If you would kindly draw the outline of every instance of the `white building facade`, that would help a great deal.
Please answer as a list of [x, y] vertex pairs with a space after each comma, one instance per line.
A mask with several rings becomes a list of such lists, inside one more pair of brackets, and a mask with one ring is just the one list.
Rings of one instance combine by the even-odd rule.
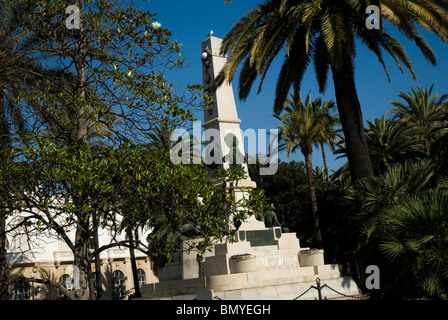
[[[9, 269], [9, 284], [10, 300], [47, 300], [68, 299], [53, 283], [58, 283], [70, 290], [70, 280], [74, 279], [75, 271], [73, 260], [73, 254], [66, 242], [56, 235], [56, 232], [47, 230], [43, 232], [26, 232], [24, 228], [17, 228], [7, 234], [7, 258]], [[113, 299], [121, 300], [130, 298], [134, 292], [134, 286], [129, 249], [122, 246], [115, 246], [100, 252], [102, 299], [108, 300]], [[146, 283], [158, 282], [158, 278], [153, 274], [149, 257], [140, 251], [135, 250], [138, 280], [140, 286]], [[125, 240], [124, 232], [117, 234], [106, 228], [98, 229], [98, 237], [99, 247]], [[75, 230], [65, 230], [73, 242], [75, 236]], [[95, 265], [92, 261], [92, 272], [95, 277]], [[13, 220], [9, 219], [7, 226], [13, 226]], [[146, 238], [147, 233], [141, 234], [142, 238]], [[93, 240], [90, 249], [93, 253]]]

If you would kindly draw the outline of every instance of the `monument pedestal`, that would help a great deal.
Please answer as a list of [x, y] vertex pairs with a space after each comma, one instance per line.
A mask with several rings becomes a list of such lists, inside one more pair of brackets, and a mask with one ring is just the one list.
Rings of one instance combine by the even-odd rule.
[[[174, 261], [161, 270], [159, 283], [146, 284], [142, 286], [142, 299], [194, 299], [206, 290], [212, 290], [215, 297], [222, 299], [294, 299], [315, 283], [317, 278], [339, 292], [349, 295], [357, 295], [361, 294], [355, 282], [349, 277], [342, 277], [339, 270], [339, 266], [335, 264], [324, 264], [323, 255], [323, 250], [309, 250], [309, 248], [301, 248], [295, 233], [282, 233], [280, 228], [276, 228], [241, 229], [237, 231], [237, 238], [235, 242], [225, 243], [216, 243], [213, 250], [205, 258], [203, 265], [204, 276], [199, 277], [199, 268], [196, 258], [196, 252], [180, 253], [176, 256]], [[331, 290], [321, 293], [328, 299], [344, 297]], [[318, 296], [316, 291], [312, 289], [300, 299], [313, 299]], [[242, 226], [250, 226], [250, 223]]]

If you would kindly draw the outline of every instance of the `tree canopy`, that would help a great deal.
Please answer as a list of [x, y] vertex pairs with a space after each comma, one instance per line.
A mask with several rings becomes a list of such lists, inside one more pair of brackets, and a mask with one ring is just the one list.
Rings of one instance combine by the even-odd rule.
[[[32, 69], [33, 91], [16, 89], [17, 103], [10, 105], [18, 110], [27, 107], [30, 124], [16, 135], [8, 134], [11, 144], [1, 146], [2, 161], [0, 170], [1, 180], [1, 218], [10, 220], [9, 226], [2, 225], [1, 233], [24, 229], [29, 239], [34, 235], [50, 234], [64, 241], [73, 253], [74, 261], [80, 272], [80, 288], [65, 295], [75, 299], [92, 298], [92, 264], [100, 251], [117, 245], [134, 247], [147, 253], [153, 259], [155, 271], [166, 262], [173, 251], [179, 250], [180, 240], [192, 236], [199, 238], [188, 250], [197, 250], [200, 255], [210, 247], [211, 241], [232, 237], [232, 232], [228, 227], [231, 218], [244, 219], [246, 211], [235, 212], [233, 197], [212, 181], [239, 179], [239, 173], [231, 170], [218, 172], [211, 178], [202, 165], [192, 166], [174, 165], [170, 160], [169, 150], [155, 150], [162, 123], [171, 128], [195, 120], [192, 111], [203, 106], [202, 86], [189, 84], [181, 93], [166, 77], [167, 70], [182, 70], [185, 59], [181, 57], [179, 43], [171, 38], [171, 31], [158, 23], [154, 13], [135, 8], [132, 2], [120, 1], [87, 0], [80, 3], [80, 29], [65, 27], [67, 2], [58, 0], [20, 0], [14, 12], [14, 25], [20, 34], [31, 35], [29, 63], [33, 62], [38, 67]], [[114, 236], [110, 244], [88, 251], [89, 238], [95, 238], [98, 227], [107, 228], [113, 234], [136, 231], [137, 226], [151, 231], [150, 236], [135, 243], [129, 239], [120, 241]], [[20, 73], [8, 73], [5, 86], [14, 87], [22, 78]], [[0, 13], [5, 14], [4, 7], [12, 1], [1, 2]], [[27, 47], [17, 53], [24, 57], [28, 54]], [[186, 226], [191, 232], [185, 234], [179, 231]], [[6, 259], [2, 260], [2, 275], [6, 268]], [[74, 238], [68, 235], [68, 230], [75, 230]], [[8, 35], [12, 43], [15, 39], [13, 33]]]

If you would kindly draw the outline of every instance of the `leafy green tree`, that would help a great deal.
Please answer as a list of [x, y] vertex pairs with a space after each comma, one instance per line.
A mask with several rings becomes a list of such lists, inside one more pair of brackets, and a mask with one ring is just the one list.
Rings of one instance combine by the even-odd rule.
[[308, 179], [309, 191], [312, 206], [313, 220], [315, 236], [315, 246], [322, 247], [322, 237], [319, 225], [318, 211], [312, 163], [311, 159], [313, 146], [321, 141], [327, 129], [325, 128], [333, 118], [326, 112], [321, 111], [321, 109], [328, 110], [335, 104], [331, 102], [322, 103], [322, 99], [319, 98], [312, 101], [310, 92], [304, 102], [299, 92], [290, 95], [291, 98], [287, 100], [285, 107], [285, 113], [280, 118], [281, 139], [285, 141], [286, 145], [286, 155], [289, 157], [292, 152], [299, 148], [305, 158]]
[[298, 162], [293, 161], [289, 162], [279, 162], [277, 174], [270, 176], [259, 175], [259, 168], [261, 165], [257, 162], [254, 164], [248, 164], [249, 173], [251, 177], [257, 184], [257, 189], [264, 190], [265, 195], [270, 203], [274, 206], [273, 210], [277, 215], [277, 217], [282, 226], [287, 228], [292, 232], [296, 232], [303, 246], [309, 245], [313, 235], [313, 231], [309, 227], [312, 223], [310, 211], [311, 205], [305, 165], [303, 162]]
[[[107, 132], [106, 142], [119, 142], [127, 138], [137, 142], [146, 141], [149, 128], [167, 113], [185, 119], [191, 118], [190, 106], [203, 103], [198, 94], [200, 86], [188, 86], [188, 94], [181, 96], [174, 94], [174, 86], [167, 81], [165, 74], [167, 69], [178, 70], [185, 60], [180, 57], [180, 44], [170, 39], [171, 32], [155, 23], [155, 14], [142, 11], [125, 2], [115, 3], [99, 0], [86, 0], [79, 4], [81, 11], [81, 24], [79, 29], [67, 29], [65, 23], [67, 2], [58, 0], [24, 0], [19, 3], [25, 8], [19, 15], [24, 31], [32, 30], [40, 41], [32, 45], [33, 57], [39, 58], [43, 67], [52, 67], [57, 71], [39, 84], [41, 91], [31, 96], [22, 91], [22, 96], [27, 98], [32, 106], [42, 113], [39, 117], [41, 133], [49, 133], [54, 140], [55, 133], [64, 133], [63, 139], [54, 142], [65, 147], [57, 148], [61, 153], [54, 156], [61, 161], [54, 169], [42, 167], [41, 174], [47, 172], [47, 176], [30, 175], [30, 182], [46, 181], [47, 189], [39, 189], [47, 207], [35, 202], [30, 193], [21, 192], [29, 198], [24, 200], [29, 209], [33, 204], [44, 213], [51, 209], [54, 199], [43, 192], [52, 192], [60, 197], [57, 201], [66, 201], [64, 208], [70, 215], [70, 225], [76, 229], [75, 241], [71, 243], [61, 232], [60, 236], [72, 250], [81, 274], [81, 290], [75, 293], [78, 299], [86, 299], [89, 291], [87, 287], [91, 280], [90, 254], [86, 248], [92, 232], [90, 228], [93, 219], [98, 223], [104, 222], [100, 204], [85, 193], [83, 189], [103, 194], [109, 191], [100, 189], [109, 180], [100, 174], [93, 174], [87, 178], [82, 172], [84, 159], [81, 154], [99, 154], [94, 144], [102, 136], [91, 139], [91, 133]], [[69, 154], [73, 156], [73, 175], [80, 179], [70, 180], [63, 165], [69, 159], [61, 160]], [[48, 156], [46, 165], [36, 158], [32, 159], [36, 165], [47, 166], [54, 162]], [[91, 186], [84, 186], [88, 182], [98, 190], [92, 191]], [[47, 219], [47, 226], [54, 227]], [[115, 221], [106, 215], [107, 221]], [[41, 220], [34, 216], [36, 224]], [[50, 81], [55, 86], [47, 86]], [[27, 144], [30, 149], [36, 146]]]
[[[118, 245], [135, 248], [144, 252], [152, 259], [156, 270], [164, 264], [172, 253], [180, 250], [180, 241], [186, 237], [196, 237], [185, 250], [194, 250], [201, 254], [210, 248], [213, 240], [222, 240], [232, 237], [234, 231], [228, 229], [231, 217], [244, 220], [246, 215], [245, 211], [235, 213], [233, 196], [223, 190], [210, 179], [203, 167], [175, 165], [171, 162], [169, 156], [156, 153], [146, 147], [130, 144], [123, 144], [116, 148], [101, 146], [77, 145], [73, 146], [35, 138], [25, 147], [20, 150], [21, 160], [8, 167], [4, 165], [1, 172], [6, 174], [20, 184], [17, 192], [9, 195], [8, 210], [18, 210], [22, 213], [13, 217], [9, 229], [23, 228], [29, 237], [50, 233], [57, 234], [59, 238], [64, 240], [74, 255], [74, 263], [80, 270], [80, 288], [66, 294], [72, 299], [87, 299], [93, 258], [102, 251]], [[92, 216], [96, 216], [100, 225], [105, 226], [112, 224], [111, 232], [128, 231], [131, 223], [151, 229], [147, 242], [130, 238], [120, 241], [115, 240], [98, 248], [95, 252], [89, 252], [87, 239], [92, 235], [90, 227]], [[122, 217], [123, 225], [115, 225], [118, 217]], [[74, 239], [70, 238], [68, 231], [76, 230]], [[222, 172], [222, 179], [228, 179], [230, 173]], [[181, 232], [187, 226], [189, 233]]]
[[[448, 42], [448, 4], [444, 1], [352, 1], [270, 0], [259, 5], [244, 15], [224, 37], [222, 53], [229, 52], [230, 57], [217, 80], [217, 85], [227, 81], [231, 81], [240, 65], [239, 94], [240, 99], [246, 99], [255, 80], [260, 74], [261, 80], [257, 91], [260, 91], [265, 76], [276, 56], [286, 50], [286, 54], [278, 78], [273, 112], [279, 113], [282, 109], [290, 88], [294, 86], [294, 91], [299, 91], [303, 76], [309, 64], [313, 61], [319, 86], [321, 93], [325, 90], [330, 68], [332, 73], [338, 110], [347, 146], [347, 155], [351, 174], [354, 181], [373, 175], [367, 143], [365, 139], [361, 108], [357, 95], [354, 73], [355, 69], [354, 61], [356, 54], [355, 45], [357, 40], [375, 54], [387, 74], [387, 70], [383, 57], [383, 52], [387, 52], [402, 71], [402, 64], [415, 76], [411, 63], [401, 43], [384, 29], [386, 20], [407, 38], [413, 41], [431, 64], [436, 65], [435, 54], [418, 30], [419, 25], [425, 29], [438, 35], [443, 42]], [[367, 29], [366, 24], [366, 7], [372, 3], [380, 8], [380, 29]], [[232, 1], [226, 0], [226, 4]]]
[[[100, 0], [86, 0], [79, 4], [80, 12], [80, 29], [66, 29], [65, 21], [68, 17], [65, 13], [67, 5], [65, 1], [53, 0], [42, 0], [37, 2], [32, 1], [35, 9], [22, 15], [23, 20], [30, 29], [38, 30], [38, 36], [45, 41], [35, 50], [47, 55], [46, 63], [68, 71], [72, 76], [70, 80], [65, 77], [51, 79], [60, 87], [64, 89], [62, 93], [49, 91], [35, 98], [34, 103], [39, 105], [42, 109], [54, 114], [51, 120], [57, 123], [62, 130], [68, 130], [74, 143], [86, 143], [89, 136], [89, 128], [96, 126], [111, 133], [116, 139], [124, 137], [144, 141], [153, 123], [158, 121], [162, 115], [170, 113], [189, 117], [185, 108], [181, 107], [199, 102], [198, 89], [190, 86], [191, 97], [175, 95], [173, 92], [174, 86], [167, 81], [164, 73], [168, 70], [178, 70], [182, 67], [184, 59], [180, 57], [180, 46], [178, 42], [170, 40], [171, 32], [167, 29], [155, 24], [155, 14], [144, 11], [124, 2], [116, 3]], [[61, 107], [67, 110], [60, 111]]]
[[[112, 191], [112, 186], [108, 174], [107, 159], [102, 159], [99, 152], [89, 148], [76, 146], [60, 145], [44, 140], [30, 140], [24, 147], [16, 150], [21, 154], [20, 161], [15, 162], [16, 166], [10, 174], [20, 187], [20, 191], [10, 196], [10, 210], [17, 210], [15, 214], [11, 216], [9, 227], [10, 231], [21, 227], [30, 239], [34, 236], [42, 236], [52, 232], [57, 234], [67, 245], [73, 253], [75, 265], [80, 269], [80, 288], [71, 292], [68, 296], [78, 299], [87, 299], [89, 279], [91, 275], [91, 257], [88, 247], [88, 240], [91, 235], [90, 230], [91, 216], [104, 208], [107, 203], [107, 193]], [[70, 238], [68, 230], [76, 230], [74, 239]], [[107, 220], [107, 211], [103, 215]]]
[[[224, 192], [218, 184], [214, 184], [204, 167], [198, 166], [173, 164], [166, 153], [154, 153], [151, 147], [133, 146], [120, 148], [114, 157], [117, 161], [114, 168], [126, 168], [130, 160], [129, 156], [130, 150], [134, 160], [127, 169], [128, 175], [117, 174], [115, 179], [119, 180], [118, 198], [112, 202], [115, 210], [124, 216], [123, 227], [136, 226], [145, 226], [152, 229], [147, 239], [147, 243], [143, 245], [144, 252], [148, 254], [153, 264], [153, 271], [157, 274], [158, 269], [171, 259], [173, 253], [180, 250], [180, 241], [192, 237], [201, 239], [189, 243], [190, 247], [184, 250], [194, 250], [201, 254], [210, 248], [213, 240], [221, 240], [231, 236], [233, 231], [229, 230], [229, 222], [232, 217], [244, 220], [245, 213], [235, 214], [234, 209], [235, 203], [231, 194]], [[231, 172], [223, 171], [215, 174], [217, 179], [229, 179]], [[112, 178], [115, 174], [111, 172]]]
[[[400, 92], [399, 96], [404, 102], [395, 101], [391, 103], [394, 107], [388, 111], [390, 118], [382, 117], [378, 119], [368, 120], [365, 132], [371, 160], [375, 175], [383, 174], [391, 164], [398, 163], [404, 164], [407, 159], [422, 159], [429, 158], [435, 160], [439, 159], [438, 171], [442, 170], [447, 129], [444, 120], [447, 113], [447, 94], [441, 96], [432, 93], [434, 86], [423, 88], [418, 85], [416, 89], [412, 88], [408, 93]], [[337, 158], [348, 156], [344, 143], [344, 138], [338, 143], [339, 147], [334, 153], [341, 155]], [[348, 166], [344, 166], [337, 171], [336, 177], [347, 175]]]
[[[170, 156], [172, 152], [176, 152], [174, 137], [173, 136], [177, 129], [182, 127], [187, 121], [184, 119], [173, 118], [170, 114], [164, 116], [162, 115], [159, 121], [153, 124], [151, 129], [147, 134], [149, 142], [145, 144], [152, 152], [158, 153], [163, 156]], [[137, 245], [139, 237], [138, 232], [139, 227], [145, 226], [144, 222], [135, 219], [135, 215], [130, 215], [126, 215], [122, 223], [122, 226], [126, 231], [129, 242], [130, 259], [132, 268], [135, 292], [133, 297], [137, 298], [141, 296], [140, 289], [138, 284], [137, 267], [135, 259], [135, 249], [134, 240]], [[167, 256], [171, 257], [171, 251], [164, 255], [159, 253], [153, 255], [153, 259], [156, 261], [153, 265], [155, 274], [157, 275], [157, 271], [164, 263], [168, 261], [166, 258]], [[195, 148], [196, 138], [191, 134], [189, 135], [190, 153], [190, 158], [197, 157], [198, 160], [200, 156]], [[184, 135], [178, 139], [187, 139]], [[175, 244], [178, 239], [177, 239], [174, 237]], [[160, 248], [160, 244], [158, 244], [156, 248]], [[176, 229], [174, 233], [179, 232]], [[180, 156], [188, 156], [184, 154]]]

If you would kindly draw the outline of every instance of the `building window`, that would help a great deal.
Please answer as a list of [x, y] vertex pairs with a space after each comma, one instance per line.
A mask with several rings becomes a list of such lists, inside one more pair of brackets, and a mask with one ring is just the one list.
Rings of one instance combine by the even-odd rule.
[[30, 287], [28, 283], [22, 280], [18, 280], [14, 285], [13, 293], [15, 301], [16, 300], [29, 300], [30, 298]]
[[125, 276], [122, 271], [118, 270], [117, 270], [113, 272], [112, 281], [112, 298], [115, 300], [121, 300], [125, 299], [126, 290], [125, 281]]
[[139, 287], [141, 288], [142, 285], [146, 283], [146, 274], [144, 270], [142, 269], [138, 269], [137, 272], [137, 276]]

